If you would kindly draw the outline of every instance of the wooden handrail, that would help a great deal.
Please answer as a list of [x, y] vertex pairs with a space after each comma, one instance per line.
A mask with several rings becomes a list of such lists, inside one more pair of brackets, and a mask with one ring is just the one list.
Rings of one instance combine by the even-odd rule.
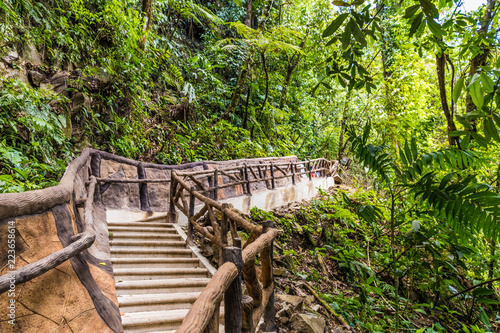
[[[51, 269], [54, 268], [88, 248], [94, 243], [96, 235], [93, 226], [93, 202], [95, 187], [97, 182], [95, 177], [91, 175], [91, 181], [89, 187], [87, 199], [85, 203], [84, 218], [84, 231], [81, 233], [74, 236], [70, 245], [43, 258], [35, 262], [24, 266], [16, 270], [15, 277], [15, 285], [27, 282], [45, 273]], [[0, 294], [6, 292], [10, 287], [10, 274], [0, 276]]]

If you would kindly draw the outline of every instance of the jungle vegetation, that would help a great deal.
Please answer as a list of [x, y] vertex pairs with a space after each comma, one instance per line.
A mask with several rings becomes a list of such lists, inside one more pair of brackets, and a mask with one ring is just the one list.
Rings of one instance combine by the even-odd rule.
[[[287, 229], [301, 223], [316, 241], [308, 242], [308, 250], [336, 265], [352, 288], [348, 294], [321, 290], [321, 295], [355, 330], [371, 332], [495, 332], [500, 322], [498, 296], [498, 247], [500, 231], [500, 109], [499, 0], [487, 0], [475, 10], [465, 11], [462, 0], [292, 0], [2, 0], [0, 6], [0, 193], [35, 189], [55, 185], [69, 162], [87, 145], [135, 159], [170, 164], [210, 159], [223, 160], [250, 157], [296, 155], [300, 158], [352, 158], [355, 162], [346, 177], [357, 191], [327, 194], [293, 216], [268, 216]], [[297, 271], [295, 277], [325, 284], [325, 276]]]

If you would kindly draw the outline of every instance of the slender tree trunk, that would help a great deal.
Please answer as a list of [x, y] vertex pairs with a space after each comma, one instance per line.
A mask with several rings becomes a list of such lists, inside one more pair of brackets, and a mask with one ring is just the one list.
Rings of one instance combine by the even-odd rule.
[[146, 42], [147, 36], [147, 34], [150, 28], [153, 5], [153, 0], [143, 0], [142, 3], [142, 12], [144, 16], [144, 20], [143, 31], [144, 35], [140, 42], [139, 43], [139, 49], [144, 50]]
[[[480, 67], [486, 65], [489, 55], [491, 51], [491, 46], [487, 46], [481, 43], [481, 50], [471, 61], [469, 71], [469, 80], [475, 75]], [[478, 35], [483, 38], [488, 32], [489, 28], [492, 21], [494, 11], [497, 0], [488, 0], [485, 13], [481, 21], [481, 27], [478, 31]], [[471, 94], [467, 94], [466, 99], [466, 111], [467, 113], [475, 111], [476, 107], [472, 100]], [[472, 121], [473, 131], [476, 131], [475, 121]]]
[[[294, 71], [298, 65], [301, 59], [301, 55], [297, 53], [298, 54], [294, 54], [288, 63], [286, 76], [283, 89], [282, 94], [280, 101], [279, 108], [281, 109], [286, 102], [288, 90], [292, 75]], [[308, 35], [307, 34], [301, 42], [299, 46], [301, 50], [303, 49], [307, 39]]]
[[246, 128], [248, 117], [248, 112], [249, 102], [251, 94], [251, 86], [249, 86], [247, 92], [247, 97], [246, 101], [244, 117], [242, 126], [245, 130]]
[[244, 24], [249, 27], [252, 28], [252, 18], [253, 4], [253, 0], [247, 0], [247, 2], [246, 15], [244, 20]]
[[454, 122], [453, 115], [450, 111], [449, 106], [447, 100], [446, 88], [445, 75], [445, 68], [446, 56], [443, 51], [441, 54], [436, 56], [436, 64], [438, 80], [439, 90], [442, 107], [444, 113], [447, 121], [447, 125], [448, 139], [450, 146], [457, 145], [457, 141], [455, 137], [450, 137], [449, 133], [457, 130]]
[[250, 54], [247, 59], [244, 63], [241, 70], [237, 83], [233, 92], [230, 104], [227, 108], [225, 112], [221, 118], [226, 119], [229, 115], [234, 113], [239, 102], [241, 93], [243, 89], [249, 70], [250, 61], [253, 55], [254, 54]]

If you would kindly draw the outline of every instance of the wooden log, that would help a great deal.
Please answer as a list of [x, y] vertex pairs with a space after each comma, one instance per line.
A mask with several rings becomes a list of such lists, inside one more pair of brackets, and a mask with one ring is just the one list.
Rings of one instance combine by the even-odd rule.
[[235, 247], [226, 247], [222, 249], [222, 257], [224, 263], [231, 262], [238, 268], [238, 275], [232, 282], [226, 291], [224, 297], [225, 319], [225, 333], [240, 333], [242, 329], [242, 303], [241, 272], [243, 268], [243, 261], [241, 248]]
[[262, 231], [262, 227], [253, 224], [249, 222], [245, 219], [236, 213], [229, 209], [225, 209], [225, 212], [229, 219], [235, 222], [239, 226], [251, 233], [260, 234]]
[[255, 256], [259, 253], [261, 253], [265, 247], [269, 246], [270, 244], [278, 234], [278, 230], [273, 228], [269, 230], [264, 234], [260, 236], [251, 244], [244, 249], [242, 253], [244, 264], [251, 260], [255, 260]]
[[254, 179], [258, 179], [261, 178], [257, 176], [252, 167], [248, 166], [247, 166], [254, 178]]
[[202, 183], [197, 179], [193, 176], [189, 176], [189, 177], [195, 184], [199, 186], [201, 190], [206, 191], [204, 192], [208, 191], [208, 190], [203, 183]]
[[204, 331], [204, 333], [219, 333], [220, 327], [219, 329], [220, 311], [220, 303], [216, 304], [214, 312]]
[[[215, 208], [219, 210], [221, 210], [221, 204], [216, 201], [206, 197], [200, 193], [196, 191], [194, 193], [195, 197], [204, 203]], [[183, 188], [189, 189], [189, 185], [178, 177], [179, 176], [174, 175], [173, 177], [175, 177], [175, 181], [181, 185], [179, 186], [185, 187]]]
[[207, 207], [208, 211], [208, 214], [213, 230], [215, 236], [217, 240], [216, 244], [217, 243], [220, 247], [222, 245], [221, 240], [221, 236], [220, 227], [217, 221], [213, 212], [213, 208], [210, 206]]
[[292, 176], [292, 184], [294, 185], [296, 184], [295, 167], [293, 163], [290, 163], [290, 165]]
[[270, 164], [271, 181], [271, 186], [274, 191], [275, 188], [275, 180], [273, 163]]
[[288, 176], [288, 173], [277, 165], [277, 164], [272, 165], [286, 177]]
[[246, 187], [247, 193], [248, 195], [252, 195], [251, 190], [249, 179], [248, 170], [247, 164], [245, 162], [244, 167], [244, 179], [246, 182]]
[[256, 330], [252, 327], [252, 315], [254, 306], [253, 303], [253, 298], [247, 295], [243, 295], [242, 298], [242, 333], [252, 333]]
[[[85, 204], [84, 230], [83, 233], [76, 235], [77, 237], [72, 238], [73, 243], [60, 250], [49, 255], [37, 261], [24, 266], [16, 270], [15, 277], [15, 285], [27, 282], [43, 274], [77, 255], [91, 246], [94, 242], [96, 237], [93, 225], [93, 202], [96, 180], [94, 176], [91, 176], [91, 180], [88, 192], [88, 198]], [[10, 289], [11, 279], [10, 274], [0, 276], [0, 295]]]
[[229, 178], [235, 182], [237, 182], [241, 180], [242, 179], [238, 179], [235, 175], [232, 175], [224, 171], [226, 170], [223, 169], [218, 169], [221, 174]]
[[175, 179], [175, 171], [172, 171], [171, 176], [170, 190], [169, 197], [169, 206], [168, 217], [167, 219], [169, 223], [176, 223], [176, 216], [174, 198], [177, 186], [177, 183]]
[[253, 301], [253, 307], [256, 307], [261, 304], [262, 298], [262, 288], [257, 277], [257, 274], [255, 264], [255, 257], [253, 257], [253, 260], [249, 260], [244, 264], [243, 271], [243, 279], [244, 279], [248, 294], [252, 297]]
[[224, 211], [224, 209], [227, 209], [229, 205], [230, 204], [224, 203], [223, 206], [221, 224], [221, 242], [223, 247], [227, 246], [228, 244], [228, 240], [227, 236], [228, 230], [228, 225], [229, 221], [227, 216]]
[[235, 222], [231, 220], [229, 220], [229, 224], [231, 235], [231, 237], [234, 243], [234, 239], [238, 237], [237, 231], [236, 228]]
[[[195, 198], [193, 193], [194, 191], [194, 187], [191, 187], [190, 192], [189, 210], [189, 214], [188, 219], [192, 219], [194, 216], [195, 202]], [[188, 245], [193, 245], [193, 225], [190, 221], [188, 224], [187, 237], [187, 241]]]
[[218, 200], [219, 182], [218, 180], [219, 176], [218, 177], [219, 170], [217, 169], [215, 169], [214, 174], [214, 186], [213, 199], [217, 201]]
[[[262, 268], [262, 281], [264, 289], [271, 288], [273, 289], [269, 297], [269, 299], [264, 309], [264, 318], [263, 331], [268, 332], [272, 332], [276, 330], [275, 319], [274, 283], [273, 268], [273, 240], [271, 240], [268, 246], [263, 249], [260, 256], [261, 260]], [[273, 225], [273, 221], [263, 221], [263, 234], [265, 234], [270, 230], [272, 230]]]
[[124, 179], [104, 178], [99, 178], [96, 180], [100, 183], [108, 184], [109, 183], [136, 183], [140, 184], [153, 183], [168, 183], [171, 181], [168, 179]]
[[238, 276], [238, 269], [235, 264], [229, 262], [224, 264], [219, 268], [190, 309], [179, 328], [177, 329], [176, 333], [183, 333], [202, 332], [206, 328], [216, 309], [219, 305], [225, 292], [234, 279]]
[[263, 290], [262, 295], [262, 302], [258, 307], [254, 308], [254, 310], [252, 316], [252, 326], [256, 328], [264, 312], [265, 308], [269, 301], [271, 294], [273, 294], [274, 288], [275, 287], [271, 286]]
[[[99, 153], [94, 153], [96, 154], [91, 154], [90, 163], [90, 172], [89, 176], [91, 175], [95, 177], [96, 179], [100, 178], [101, 158]], [[102, 188], [101, 184], [97, 182], [96, 187], [96, 189], [94, 193], [94, 202], [101, 202], [102, 200], [102, 195], [109, 185], [106, 186], [106, 188]]]
[[307, 170], [305, 171], [308, 171], [308, 176], [310, 182], [312, 179], [311, 168], [312, 170], [311, 165], [311, 163], [308, 159], [307, 164]]
[[[139, 197], [141, 210], [144, 211], [150, 212], [151, 210], [149, 206], [149, 200], [147, 187], [147, 183], [139, 183]], [[137, 171], [138, 179], [146, 179], [146, 174], [144, 166], [142, 163], [139, 163], [137, 167]]]

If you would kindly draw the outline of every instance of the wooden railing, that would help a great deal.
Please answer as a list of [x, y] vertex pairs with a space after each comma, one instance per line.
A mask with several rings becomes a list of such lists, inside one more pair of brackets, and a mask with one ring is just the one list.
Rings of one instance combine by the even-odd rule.
[[[94, 243], [96, 236], [94, 228], [93, 213], [94, 202], [101, 202], [101, 196], [112, 183], [138, 183], [141, 210], [149, 212], [147, 183], [170, 183], [169, 206], [168, 216], [171, 222], [176, 222], [176, 207], [188, 217], [188, 243], [192, 245], [194, 229], [221, 248], [220, 266], [205, 289], [190, 310], [177, 332], [218, 332], [220, 304], [224, 295], [226, 332], [253, 332], [263, 313], [265, 330], [273, 330], [274, 308], [274, 282], [272, 268], [273, 241], [278, 234], [271, 221], [265, 221], [261, 227], [249, 222], [226, 204], [218, 202], [220, 189], [241, 185], [245, 194], [251, 195], [251, 183], [265, 182], [268, 189], [275, 189], [277, 180], [289, 177], [295, 185], [299, 176], [307, 174], [310, 181], [315, 176], [328, 176], [336, 171], [339, 162], [322, 159], [284, 163], [243, 164], [235, 167], [208, 169], [207, 162], [197, 162], [176, 166], [172, 166], [144, 163], [117, 156], [109, 153], [86, 148], [81, 155], [70, 163], [59, 185], [50, 188], [22, 193], [0, 194], [0, 220], [45, 212], [56, 206], [70, 202], [76, 192], [75, 182], [77, 174], [87, 166], [89, 170], [85, 172], [86, 198], [76, 199], [75, 205], [84, 207], [84, 228], [82, 232], [73, 236], [69, 245], [35, 262], [16, 270], [15, 285], [32, 280], [86, 250]], [[101, 159], [136, 166], [138, 179], [100, 178]], [[146, 179], [145, 167], [171, 171], [171, 179]], [[0, 294], [8, 290], [10, 285], [10, 275], [0, 276]], [[238, 226], [248, 232], [250, 236], [242, 249], [237, 230]], [[200, 225], [199, 221], [206, 213], [213, 228], [213, 235]], [[262, 265], [259, 282], [255, 260], [259, 254]], [[175, 171], [202, 166], [204, 171], [187, 172]], [[242, 280], [246, 284], [248, 295], [243, 296], [241, 290]], [[204, 206], [195, 214], [195, 201], [201, 202]], [[221, 216], [219, 225], [216, 213]]]
[[[59, 185], [46, 189], [21, 193], [11, 193], [2, 195], [0, 202], [0, 220], [6, 218], [31, 214], [49, 209], [59, 204], [65, 203], [69, 201], [74, 189], [74, 179], [78, 171], [85, 166], [90, 153], [90, 149], [85, 149], [81, 156], [74, 160], [67, 169]], [[96, 185], [96, 179], [92, 175], [87, 192], [87, 197], [84, 202], [84, 229], [82, 233], [76, 235], [71, 239], [72, 243], [68, 246], [45, 257], [37, 261], [17, 269], [15, 275], [15, 285], [27, 282], [39, 276], [75, 256], [91, 246], [94, 243], [96, 235], [93, 227], [93, 213], [94, 193]], [[10, 283], [9, 273], [0, 277], [0, 294], [8, 290]]]
[[[272, 221], [266, 221], [261, 227], [249, 222], [233, 211], [225, 204], [221, 204], [203, 195], [192, 187], [175, 172], [173, 172], [171, 186], [171, 203], [170, 218], [173, 218], [174, 207], [179, 208], [189, 219], [188, 234], [188, 242], [192, 243], [193, 228], [209, 239], [221, 249], [220, 266], [203, 292], [191, 308], [177, 332], [219, 332], [219, 310], [221, 302], [224, 295], [224, 312], [226, 332], [253, 332], [259, 320], [264, 312], [265, 324], [272, 328], [274, 316], [274, 287], [272, 267], [273, 240], [278, 235], [278, 231], [272, 227]], [[198, 220], [206, 214], [208, 215], [214, 234], [211, 234], [199, 224]], [[248, 232], [250, 236], [242, 251], [240, 239], [237, 232], [237, 226]], [[258, 281], [255, 260], [259, 253], [262, 265], [261, 276], [262, 287]], [[195, 198], [204, 203], [203, 207], [195, 216], [194, 211]], [[241, 289], [242, 277], [245, 282], [249, 295], [243, 298]], [[220, 226], [215, 216], [216, 210], [221, 215]], [[190, 177], [192, 173], [183, 173], [184, 177]], [[189, 196], [189, 205], [184, 197]], [[231, 237], [230, 245], [228, 239], [228, 232]]]
[[[273, 190], [277, 179], [291, 177], [294, 185], [298, 175], [307, 174], [310, 180], [314, 176], [326, 176], [334, 172], [337, 166], [337, 162], [319, 159], [313, 161], [301, 162], [259, 164], [247, 165], [219, 169], [190, 172], [182, 172], [172, 171], [170, 193], [170, 206], [168, 218], [171, 223], [176, 221], [176, 207], [188, 218], [187, 242], [193, 245], [193, 231], [197, 231], [220, 249], [219, 268], [186, 316], [177, 332], [219, 332], [220, 304], [224, 296], [225, 332], [254, 332], [260, 319], [264, 315], [264, 331], [274, 331], [274, 281], [272, 265], [273, 241], [278, 234], [277, 230], [273, 228], [272, 221], [264, 221], [262, 227], [251, 223], [230, 208], [230, 205], [217, 202], [219, 190], [231, 186], [242, 185], [247, 195], [251, 195], [250, 184], [255, 182], [270, 181]], [[238, 227], [248, 232], [250, 236], [242, 250], [241, 241], [237, 232]], [[204, 229], [200, 222], [206, 214], [212, 227], [213, 234]], [[262, 265], [259, 282], [255, 260], [259, 254]], [[243, 279], [249, 295], [243, 296], [241, 286]], [[202, 203], [202, 208], [195, 214], [196, 199]], [[224, 177], [230, 181], [224, 184]], [[215, 215], [221, 216], [219, 221]], [[227, 241], [230, 234], [231, 242]]]

